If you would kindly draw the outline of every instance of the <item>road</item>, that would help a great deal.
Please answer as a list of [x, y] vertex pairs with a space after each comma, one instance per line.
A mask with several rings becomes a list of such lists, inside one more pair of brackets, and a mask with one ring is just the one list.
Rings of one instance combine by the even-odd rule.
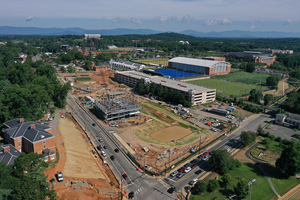
[[[67, 103], [73, 115], [86, 130], [90, 134], [93, 141], [96, 145], [100, 145], [102, 146], [107, 145], [109, 149], [105, 149], [107, 156], [105, 159], [115, 174], [119, 175], [118, 179], [122, 181], [122, 185], [125, 186], [127, 194], [131, 191], [134, 191], [135, 195], [135, 199], [151, 200], [156, 199], [177, 199], [175, 194], [170, 194], [166, 191], [171, 185], [176, 186], [177, 190], [181, 189], [187, 185], [189, 181], [200, 176], [193, 173], [200, 168], [197, 167], [179, 180], [166, 178], [162, 179], [149, 177], [144, 175], [138, 171], [127, 156], [121, 151], [117, 154], [114, 150], [117, 148], [122, 150], [122, 147], [119, 143], [108, 136], [108, 132], [103, 130], [103, 126], [97, 122], [96, 118], [90, 116], [76, 103], [73, 96], [68, 95], [67, 99]], [[257, 127], [264, 124], [269, 119], [269, 115], [256, 115], [241, 123], [240, 128], [230, 135], [225, 137], [216, 145], [208, 150], [212, 151], [221, 148], [225, 148], [229, 147], [233, 148], [237, 146], [238, 140], [237, 140], [240, 134], [243, 130], [249, 130], [256, 131]], [[205, 170], [209, 169], [208, 162], [203, 162], [198, 166]], [[122, 176], [123, 172], [128, 175], [128, 179], [125, 180]], [[113, 161], [109, 160], [111, 155], [114, 155], [116, 159]], [[102, 143], [99, 142], [99, 138], [103, 139]], [[94, 122], [96, 126], [92, 126]]]

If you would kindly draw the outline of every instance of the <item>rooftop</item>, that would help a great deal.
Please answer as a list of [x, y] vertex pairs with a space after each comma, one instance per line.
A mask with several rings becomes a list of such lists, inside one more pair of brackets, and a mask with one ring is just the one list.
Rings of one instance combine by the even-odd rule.
[[0, 162], [4, 162], [6, 165], [10, 165], [13, 164], [14, 160], [20, 155], [20, 153], [13, 145], [9, 144], [4, 144], [6, 145], [1, 145], [0, 148]]
[[184, 92], [188, 92], [189, 90], [193, 90], [197, 93], [207, 91], [211, 91], [216, 89], [214, 89], [205, 87], [188, 83], [181, 81], [171, 79], [158, 76], [152, 76], [141, 72], [131, 71], [125, 71], [121, 72], [116, 72], [122, 74], [138, 79], [147, 79], [154, 83], [163, 85], [164, 86], [176, 89]]
[[[170, 58], [169, 62], [173, 62], [178, 63], [192, 65], [205, 67], [214, 68], [215, 65], [218, 64], [223, 63], [227, 63], [223, 61], [215, 61], [203, 59], [188, 58], [184, 57], [176, 57], [171, 59]], [[229, 62], [228, 64], [230, 65]]]

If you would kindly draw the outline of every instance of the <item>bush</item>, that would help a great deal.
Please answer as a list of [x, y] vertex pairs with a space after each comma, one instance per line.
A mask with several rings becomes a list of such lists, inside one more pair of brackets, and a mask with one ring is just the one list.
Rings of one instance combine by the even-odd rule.
[[277, 136], [271, 135], [269, 135], [269, 138], [273, 141], [275, 141], [276, 137]]
[[210, 192], [211, 192], [219, 188], [219, 183], [216, 179], [213, 179], [209, 180], [209, 181], [207, 185], [207, 191]]
[[201, 180], [199, 180], [192, 189], [191, 191], [193, 195], [198, 195], [206, 191], [207, 186], [206, 182], [205, 182]]
[[286, 139], [283, 139], [282, 142], [284, 145], [288, 145], [292, 142]]
[[227, 173], [222, 176], [220, 181], [219, 182], [219, 183], [222, 187], [227, 188], [229, 185], [231, 181], [231, 179], [232, 179], [230, 174]]

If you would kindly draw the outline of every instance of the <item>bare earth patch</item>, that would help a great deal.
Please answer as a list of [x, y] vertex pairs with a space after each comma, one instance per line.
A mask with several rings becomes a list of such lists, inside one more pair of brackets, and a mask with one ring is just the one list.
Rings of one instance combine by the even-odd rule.
[[175, 139], [178, 140], [187, 136], [192, 132], [190, 129], [188, 129], [178, 126], [171, 126], [173, 127], [168, 127], [152, 133], [149, 135], [154, 139], [160, 141], [166, 142], [170, 142]]
[[70, 123], [69, 119], [60, 119], [58, 128], [63, 138], [65, 150], [66, 150], [66, 162], [62, 173], [66, 176], [74, 177], [83, 178], [105, 179], [105, 177], [96, 163], [91, 153], [88, 149], [88, 145], [78, 129], [74, 123]]

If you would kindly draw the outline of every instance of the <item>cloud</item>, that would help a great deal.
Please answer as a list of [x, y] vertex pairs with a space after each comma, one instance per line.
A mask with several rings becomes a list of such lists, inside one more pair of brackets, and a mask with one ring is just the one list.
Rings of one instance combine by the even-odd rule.
[[206, 26], [219, 25], [227, 25], [232, 24], [232, 22], [229, 18], [225, 18], [221, 20], [217, 20], [209, 19], [204, 20], [202, 25]]
[[140, 25], [143, 24], [142, 20], [138, 18], [134, 18], [134, 17], [130, 19], [131, 23]]
[[284, 21], [283, 25], [289, 25], [295, 23], [297, 21], [290, 19], [288, 19]]
[[252, 25], [249, 27], [249, 31], [254, 31], [260, 28], [261, 26]]
[[125, 21], [125, 19], [120, 17], [115, 17], [117, 18], [113, 18], [112, 21], [114, 23], [120, 23]]
[[192, 21], [192, 17], [189, 15], [185, 16], [184, 15], [181, 19], [181, 22], [184, 23], [190, 23]]
[[31, 21], [36, 17], [32, 16], [29, 16], [24, 20], [27, 21]]
[[154, 17], [154, 21], [158, 22], [160, 25], [165, 25], [167, 23], [168, 19], [169, 18], [164, 17], [160, 17], [156, 16], [158, 17]]

